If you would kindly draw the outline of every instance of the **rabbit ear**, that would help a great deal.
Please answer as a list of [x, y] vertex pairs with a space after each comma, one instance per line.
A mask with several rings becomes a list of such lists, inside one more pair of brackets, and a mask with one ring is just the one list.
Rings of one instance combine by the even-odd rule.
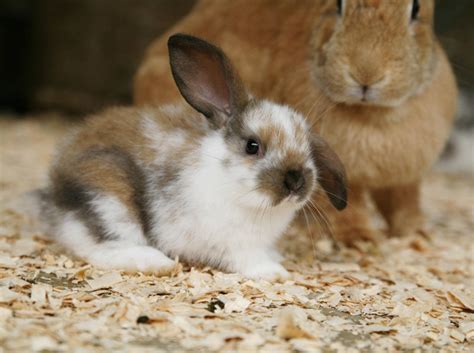
[[347, 193], [345, 168], [337, 155], [321, 137], [317, 136], [313, 136], [311, 145], [313, 158], [318, 172], [318, 181], [328, 196], [332, 204], [336, 209], [341, 210], [345, 208], [347, 204]]
[[169, 38], [168, 43], [170, 62], [172, 73], [177, 86], [185, 100], [195, 109], [206, 116], [215, 127], [221, 127], [226, 119], [242, 111], [248, 101], [249, 97], [243, 85], [241, 80], [235, 72], [228, 58], [219, 48], [201, 39], [189, 35], [175, 34]]

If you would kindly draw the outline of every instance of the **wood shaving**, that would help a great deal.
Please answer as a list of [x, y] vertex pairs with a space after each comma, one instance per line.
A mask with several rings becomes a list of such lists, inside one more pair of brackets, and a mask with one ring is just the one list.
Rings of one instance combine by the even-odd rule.
[[450, 304], [454, 307], [458, 307], [458, 308], [472, 312], [474, 312], [474, 304], [472, 303], [473, 299], [469, 299], [464, 295], [463, 294], [456, 291], [448, 291], [447, 294], [447, 298]]
[[0, 352], [216, 352], [408, 352], [472, 352], [474, 341], [474, 310], [473, 245], [474, 223], [472, 213], [474, 181], [472, 177], [435, 174], [428, 176], [423, 191], [423, 205], [428, 221], [429, 237], [385, 238], [377, 245], [363, 243], [356, 249], [334, 247], [329, 238], [310, 239], [295, 228], [280, 244], [291, 278], [281, 283], [249, 280], [237, 274], [228, 274], [209, 268], [193, 268], [179, 262], [172, 271], [161, 276], [142, 273], [131, 274], [118, 271], [103, 271], [70, 256], [43, 234], [38, 226], [16, 202], [24, 192], [43, 185], [54, 146], [70, 125], [48, 114], [45, 118], [0, 119], [0, 305]]
[[5, 255], [0, 255], [0, 268], [15, 268], [16, 264], [16, 260], [12, 258]]
[[123, 279], [120, 273], [116, 272], [109, 272], [99, 277], [94, 279], [86, 280], [87, 284], [89, 285], [92, 290], [103, 288], [111, 287], [116, 284], [120, 283]]
[[299, 327], [295, 322], [294, 315], [291, 309], [285, 309], [281, 314], [279, 322], [276, 331], [277, 336], [285, 340], [304, 338], [307, 339], [313, 339], [313, 336]]

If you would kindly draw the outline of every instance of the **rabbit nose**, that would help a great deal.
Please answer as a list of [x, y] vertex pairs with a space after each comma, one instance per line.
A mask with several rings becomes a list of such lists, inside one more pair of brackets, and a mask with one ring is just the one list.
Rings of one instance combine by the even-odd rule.
[[358, 84], [361, 90], [363, 96], [367, 94], [370, 89], [381, 82], [385, 79], [385, 75], [376, 75], [378, 76], [370, 75], [357, 75], [350, 73], [350, 76], [355, 83]]
[[305, 183], [305, 179], [301, 170], [288, 170], [284, 178], [284, 185], [288, 191], [296, 193], [302, 189], [304, 187]]

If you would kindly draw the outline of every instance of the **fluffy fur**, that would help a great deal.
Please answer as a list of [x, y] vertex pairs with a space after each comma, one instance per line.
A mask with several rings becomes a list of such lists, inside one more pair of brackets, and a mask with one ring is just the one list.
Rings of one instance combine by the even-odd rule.
[[[174, 266], [173, 258], [178, 257], [188, 262], [206, 264], [254, 278], [275, 278], [289, 275], [278, 259], [274, 245], [276, 240], [286, 229], [297, 211], [307, 202], [316, 186], [316, 180], [322, 176], [321, 184], [327, 192], [338, 197], [332, 200], [335, 207], [344, 208], [345, 201], [344, 169], [335, 155], [320, 138], [312, 134], [303, 117], [292, 109], [263, 100], [255, 100], [246, 91], [225, 55], [217, 48], [199, 39], [177, 34], [169, 40], [171, 65], [178, 87], [189, 104], [143, 108], [114, 108], [92, 117], [61, 146], [50, 173], [51, 185], [43, 193], [43, 214], [57, 240], [79, 256], [100, 267], [139, 271], [164, 272]], [[255, 153], [247, 152], [248, 141], [259, 142], [259, 150]]]
[[[349, 242], [360, 237], [371, 238], [374, 234], [366, 213], [366, 196], [372, 197], [389, 225], [390, 235], [403, 235], [422, 230], [423, 220], [420, 204], [420, 182], [439, 155], [447, 139], [455, 113], [457, 93], [456, 84], [448, 61], [433, 32], [434, 0], [421, 0], [418, 17], [411, 19], [413, 0], [342, 0], [342, 13], [338, 13], [336, 0], [301, 0], [297, 1], [279, 0], [200, 0], [190, 14], [170, 30], [198, 34], [219, 43], [234, 61], [253, 92], [287, 104], [306, 113], [313, 129], [322, 135], [341, 158], [347, 169], [350, 193], [350, 206], [341, 213], [330, 212], [335, 234], [339, 239]], [[139, 105], [152, 102], [174, 102], [179, 96], [166, 69], [165, 39], [159, 38], [151, 45], [135, 79], [135, 102]]]

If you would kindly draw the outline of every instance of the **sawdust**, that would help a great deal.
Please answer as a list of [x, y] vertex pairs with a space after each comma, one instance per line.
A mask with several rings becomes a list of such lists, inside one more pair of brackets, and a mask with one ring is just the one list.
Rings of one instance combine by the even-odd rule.
[[430, 237], [387, 239], [376, 247], [336, 248], [324, 237], [313, 241], [297, 234], [290, 235], [281, 242], [286, 265], [293, 277], [282, 284], [248, 280], [236, 274], [227, 274], [208, 268], [190, 268], [183, 263], [173, 274], [161, 277], [148, 274], [100, 271], [85, 263], [68, 255], [31, 224], [27, 216], [11, 205], [24, 192], [44, 184], [47, 165], [51, 158], [54, 145], [69, 126], [62, 119], [49, 117], [17, 120], [6, 117], [0, 119], [0, 314], [0, 352], [168, 352], [209, 352], [218, 351], [265, 352], [421, 352], [428, 351], [451, 352], [472, 352], [474, 345], [474, 255], [473, 178], [459, 176], [429, 175], [424, 190], [424, 207], [429, 217]]

